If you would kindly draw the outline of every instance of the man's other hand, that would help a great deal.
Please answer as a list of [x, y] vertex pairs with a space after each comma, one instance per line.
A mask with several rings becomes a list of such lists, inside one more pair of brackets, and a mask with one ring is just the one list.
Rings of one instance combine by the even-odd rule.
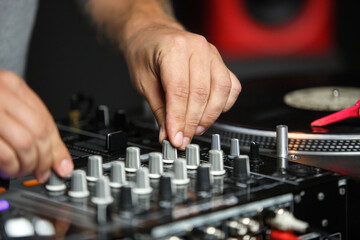
[[61, 139], [57, 128], [51, 115], [45, 105], [40, 99], [27, 85], [24, 81], [15, 74], [8, 71], [0, 70], [0, 176], [4, 178], [15, 177], [19, 178], [31, 173], [41, 182], [45, 182], [48, 179], [51, 167], [62, 177], [69, 175], [73, 169], [73, 165], [70, 154]]

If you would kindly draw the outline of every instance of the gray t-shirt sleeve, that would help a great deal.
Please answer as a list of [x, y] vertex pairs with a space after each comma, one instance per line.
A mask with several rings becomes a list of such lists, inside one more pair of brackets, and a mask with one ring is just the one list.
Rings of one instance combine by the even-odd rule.
[[22, 77], [24, 77], [27, 55], [27, 51], [35, 19], [38, 4], [38, 0], [0, 0], [0, 69], [10, 70]]

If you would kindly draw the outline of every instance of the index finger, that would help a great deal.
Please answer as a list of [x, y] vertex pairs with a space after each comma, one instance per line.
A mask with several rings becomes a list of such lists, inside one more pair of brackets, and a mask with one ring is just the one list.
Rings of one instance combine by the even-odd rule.
[[183, 142], [184, 131], [186, 111], [187, 107], [189, 92], [189, 71], [188, 60], [184, 54], [177, 55], [173, 54], [169, 54], [169, 55], [165, 57], [160, 64], [160, 74], [161, 80], [165, 94], [166, 108], [166, 128], [167, 134], [171, 143], [176, 147], [180, 147]]

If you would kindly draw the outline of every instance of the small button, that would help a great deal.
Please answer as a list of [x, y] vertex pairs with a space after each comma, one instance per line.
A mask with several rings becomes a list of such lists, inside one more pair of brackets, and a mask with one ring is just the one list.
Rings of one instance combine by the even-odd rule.
[[9, 204], [7, 200], [0, 200], [0, 212], [8, 209], [9, 208]]
[[5, 231], [8, 237], [13, 238], [29, 237], [34, 236], [34, 229], [32, 223], [27, 219], [23, 217], [19, 217], [21, 218], [16, 218], [7, 220], [5, 224]]
[[43, 219], [37, 219], [34, 224], [36, 235], [46, 237], [55, 236], [55, 229], [53, 225], [50, 221]]
[[31, 187], [42, 184], [36, 179], [32, 179], [30, 180], [24, 181], [23, 184], [25, 187]]
[[0, 194], [3, 193], [7, 192], [5, 191], [7, 190], [3, 187], [0, 187]]

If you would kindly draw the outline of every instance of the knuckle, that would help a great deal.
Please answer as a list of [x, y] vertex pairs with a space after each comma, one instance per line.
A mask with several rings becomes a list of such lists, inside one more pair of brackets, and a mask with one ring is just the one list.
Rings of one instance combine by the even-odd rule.
[[202, 103], [206, 103], [208, 100], [210, 92], [209, 89], [208, 89], [204, 87], [200, 87], [196, 88], [194, 92], [194, 96], [198, 102]]
[[177, 35], [172, 37], [172, 44], [174, 48], [179, 49], [184, 49], [186, 47], [187, 43], [186, 37], [185, 37], [181, 35]]
[[162, 119], [164, 112], [164, 110], [162, 106], [158, 107], [153, 109], [153, 113], [156, 119], [158, 120]]
[[203, 119], [204, 125], [203, 123], [200, 125], [205, 126], [203, 125], [208, 126], [209, 126], [213, 124], [219, 116], [222, 110], [222, 109], [219, 111], [215, 111], [211, 113], [207, 113], [205, 117]]
[[43, 121], [43, 123], [42, 124], [38, 124], [35, 132], [36, 136], [36, 138], [40, 139], [41, 140], [46, 139], [49, 135], [50, 129], [50, 125], [48, 121]]
[[186, 121], [186, 128], [189, 129], [194, 129], [198, 126], [199, 122], [194, 119], [192, 120], [190, 120]]
[[0, 162], [2, 167], [6, 167], [6, 168], [12, 164], [13, 164], [13, 163], [16, 159], [15, 160], [15, 155], [12, 153], [8, 151], [4, 151], [1, 153]]
[[220, 91], [225, 93], [228, 94], [230, 93], [232, 86], [232, 85], [231, 81], [221, 81], [220, 83], [219, 81], [218, 88]]
[[201, 48], [205, 48], [206, 46], [206, 49], [209, 45], [207, 40], [204, 36], [200, 35], [194, 35], [193, 40], [194, 38], [194, 42], [198, 45], [197, 46]]
[[183, 84], [178, 84], [178, 85], [174, 90], [172, 94], [175, 97], [179, 99], [185, 100], [187, 99], [189, 94], [189, 90], [188, 87], [181, 85]]
[[33, 143], [33, 139], [28, 134], [24, 134], [18, 139], [17, 144], [17, 146], [19, 150], [20, 151], [26, 153], [30, 152], [32, 149], [34, 145]]
[[178, 113], [174, 113], [173, 115], [172, 113], [172, 117], [175, 123], [180, 123], [184, 122], [184, 117], [185, 119], [184, 115]]

